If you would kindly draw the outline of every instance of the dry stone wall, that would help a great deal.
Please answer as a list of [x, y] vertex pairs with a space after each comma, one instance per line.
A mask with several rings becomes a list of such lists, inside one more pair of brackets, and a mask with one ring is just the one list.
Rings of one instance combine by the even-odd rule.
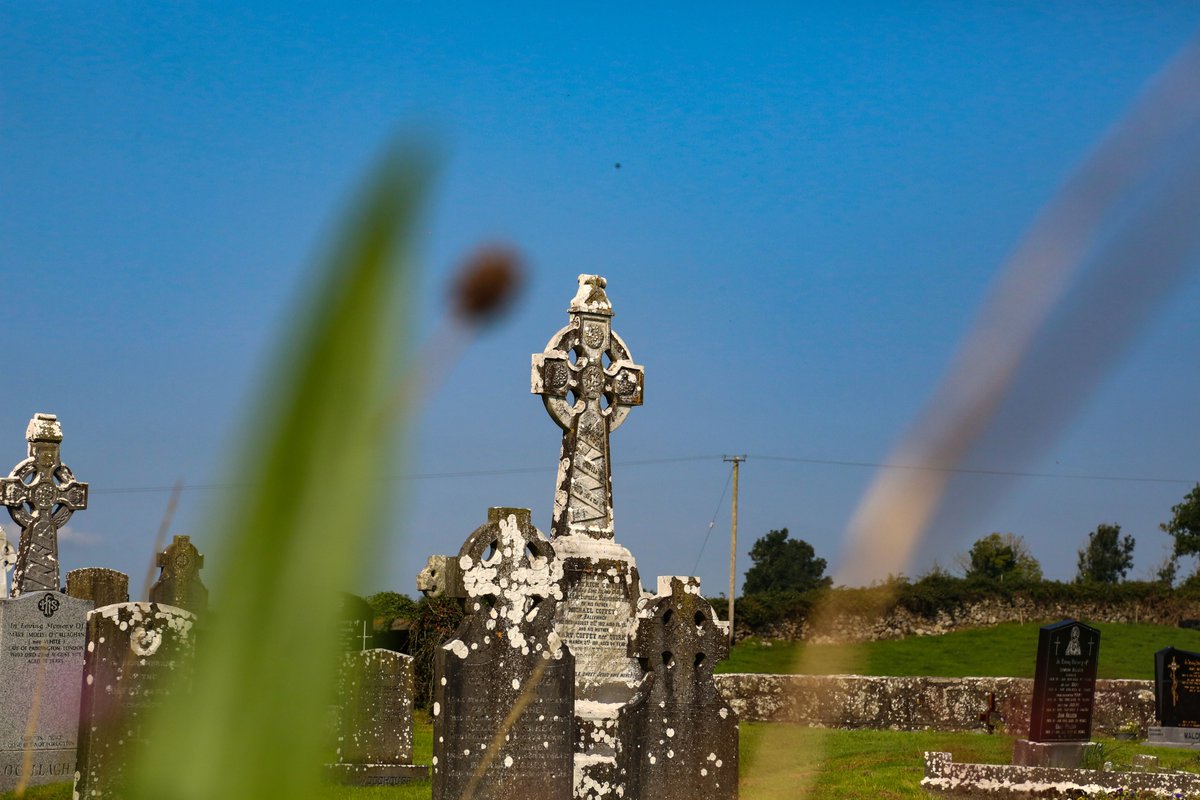
[[[954, 678], [920, 677], [881, 677], [850, 675], [818, 676], [758, 674], [726, 674], [716, 676], [717, 687], [742, 721], [787, 722], [819, 727], [905, 730], [982, 731], [989, 716], [999, 731], [1024, 737], [1029, 731], [1033, 679], [976, 677]], [[1142, 737], [1154, 722], [1154, 697], [1152, 680], [1096, 680], [1093, 732], [1110, 736], [1136, 723]]]
[[[1010, 598], [989, 598], [940, 611], [931, 618], [899, 606], [874, 619], [857, 613], [838, 614], [823, 619], [819, 629], [814, 629], [809, 620], [799, 619], [766, 625], [752, 633], [764, 638], [810, 641], [816, 643], [871, 641], [920, 636], [940, 635], [962, 629], [985, 627], [1008, 622], [1049, 622], [1070, 618], [1091, 622], [1177, 625], [1184, 618], [1200, 618], [1200, 606], [1190, 602], [1144, 602], [1058, 601], [1036, 600], [1017, 596]], [[751, 634], [739, 626], [739, 638]]]

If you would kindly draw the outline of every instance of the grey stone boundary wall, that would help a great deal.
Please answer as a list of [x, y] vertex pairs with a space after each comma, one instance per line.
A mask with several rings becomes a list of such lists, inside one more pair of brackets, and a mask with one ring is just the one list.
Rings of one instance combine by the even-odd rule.
[[[989, 708], [989, 695], [994, 695], [995, 709], [1001, 716], [996, 730], [1019, 736], [1028, 736], [1033, 679], [988, 677], [941, 678], [937, 677], [880, 677], [849, 675], [817, 676], [736, 673], [715, 675], [718, 688], [742, 721], [790, 722], [815, 727], [906, 730], [985, 731], [981, 715]], [[1097, 680], [1093, 725], [1093, 733], [1111, 736], [1136, 724], [1140, 738], [1145, 738], [1148, 726], [1154, 724], [1154, 697], [1152, 680]]]
[[938, 611], [934, 617], [927, 617], [902, 607], [895, 607], [878, 617], [869, 617], [859, 613], [844, 613], [825, 619], [819, 631], [814, 631], [807, 619], [786, 620], [762, 626], [753, 632], [739, 628], [738, 637], [752, 634], [767, 639], [804, 640], [819, 643], [870, 641], [916, 636], [939, 635], [961, 629], [985, 627], [1007, 622], [1052, 622], [1070, 618], [1090, 622], [1178, 625], [1183, 618], [1200, 618], [1200, 604], [1193, 602], [1141, 602], [1125, 600], [1113, 602], [1079, 600], [1047, 601], [1016, 596], [1011, 598], [989, 598]]

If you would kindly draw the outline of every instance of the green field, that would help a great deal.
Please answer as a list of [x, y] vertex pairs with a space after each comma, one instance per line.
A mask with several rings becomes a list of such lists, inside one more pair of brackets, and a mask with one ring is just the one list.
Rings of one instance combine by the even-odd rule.
[[[846, 645], [806, 645], [801, 643], [750, 640], [737, 644], [728, 660], [718, 665], [716, 672], [793, 673], [800, 671], [799, 655], [807, 650], [806, 671], [815, 674], [843, 672], [870, 675], [966, 677], [971, 676], [1033, 677], [1039, 623], [1005, 623], [993, 627], [960, 631], [939, 636], [920, 637]], [[1168, 626], [1099, 623], [1094, 626], [1102, 632], [1098, 673], [1101, 678], [1153, 679], [1153, 652], [1169, 645], [1200, 652], [1200, 632]]]
[[[950, 751], [958, 762], [1009, 763], [1013, 741], [1011, 737], [978, 733], [906, 732], [862, 730], [823, 730], [783, 724], [746, 723], [741, 726], [740, 755], [740, 797], [744, 800], [793, 800], [804, 784], [812, 787], [808, 796], [819, 800], [853, 798], [929, 798], [918, 786], [923, 773], [923, 751]], [[1133, 754], [1141, 752], [1157, 755], [1165, 768], [1200, 770], [1200, 755], [1178, 750], [1147, 748], [1109, 740], [1099, 740], [1104, 747], [1103, 760], [1111, 760], [1117, 768], [1127, 767]], [[318, 800], [428, 800], [432, 794], [429, 782], [397, 787], [349, 788], [329, 787], [321, 793]], [[69, 783], [29, 790], [23, 800], [69, 800], [72, 791]], [[431, 753], [431, 727], [426, 723], [416, 725], [416, 761], [428, 764]], [[0, 800], [12, 800], [14, 795], [5, 793]]]

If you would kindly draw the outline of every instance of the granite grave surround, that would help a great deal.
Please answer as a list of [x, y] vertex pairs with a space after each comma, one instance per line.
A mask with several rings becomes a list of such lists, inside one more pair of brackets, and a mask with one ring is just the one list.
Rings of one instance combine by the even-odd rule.
[[1193, 773], [1144, 771], [1124, 772], [1057, 767], [983, 764], [956, 764], [949, 752], [925, 752], [924, 757], [924, 776], [920, 785], [929, 792], [951, 796], [999, 798], [1065, 798], [1096, 797], [1107, 798], [1129, 796], [1170, 798], [1193, 797], [1200, 793], [1200, 776]]
[[344, 654], [337, 681], [337, 737], [335, 757], [325, 770], [332, 780], [349, 785], [391, 785], [428, 778], [429, 767], [412, 764], [412, 744], [413, 662], [411, 656], [383, 649], [370, 649]]

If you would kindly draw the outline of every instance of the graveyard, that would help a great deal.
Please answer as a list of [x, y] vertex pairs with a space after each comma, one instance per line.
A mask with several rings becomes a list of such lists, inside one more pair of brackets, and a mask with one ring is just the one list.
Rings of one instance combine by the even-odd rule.
[[[455, 555], [433, 555], [413, 583], [425, 596], [458, 609], [457, 622], [434, 642], [429, 689], [417, 685], [412, 639], [386, 638], [366, 600], [342, 591], [326, 635], [337, 664], [322, 727], [318, 796], [334, 798], [505, 798], [515, 793], [551, 800], [668, 796], [684, 798], [879, 797], [1200, 797], [1200, 651], [1200, 629], [1162, 624], [1033, 620], [896, 638], [795, 641], [735, 637], [694, 576], [666, 575], [647, 590], [632, 552], [616, 540], [611, 435], [644, 400], [645, 371], [616, 331], [605, 278], [584, 274], [568, 307], [568, 322], [532, 360], [531, 387], [562, 434], [550, 535], [535, 528], [529, 509], [493, 506]], [[207, 559], [187, 535], [177, 535], [155, 555], [156, 578], [143, 601], [131, 596], [129, 575], [98, 565], [60, 574], [59, 532], [75, 514], [87, 513], [89, 489], [63, 461], [64, 429], [55, 414], [37, 413], [26, 428], [27, 455], [0, 484], [0, 498], [22, 533], [3, 570], [8, 596], [0, 602], [0, 673], [5, 677], [4, 798], [141, 798], [141, 772], [171, 712], [201, 701], [214, 664], [203, 656], [209, 641], [232, 629], [201, 575]]]

